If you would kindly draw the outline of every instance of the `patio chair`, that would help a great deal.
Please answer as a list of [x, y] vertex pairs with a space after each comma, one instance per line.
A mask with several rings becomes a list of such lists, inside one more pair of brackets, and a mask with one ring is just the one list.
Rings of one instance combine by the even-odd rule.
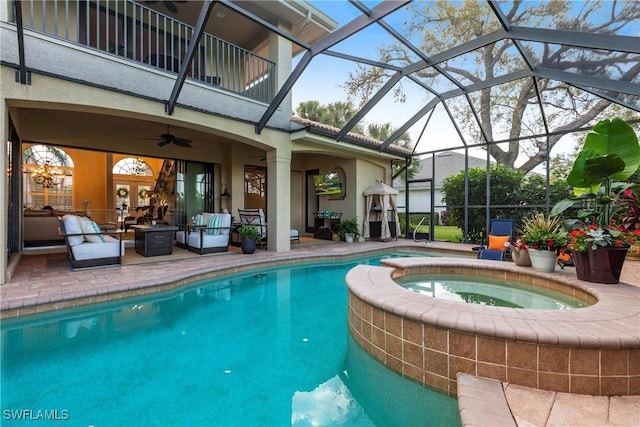
[[487, 247], [482, 246], [479, 248], [478, 259], [495, 260], [500, 261], [504, 260], [506, 255], [510, 253], [508, 248], [504, 244], [514, 240], [515, 224], [512, 219], [491, 219], [487, 241]]
[[[238, 209], [239, 218], [242, 225], [252, 225], [256, 227], [261, 237], [258, 243], [262, 249], [266, 245], [267, 239], [267, 224], [264, 212], [262, 209]], [[290, 229], [290, 241], [299, 243], [299, 232], [295, 229]]]
[[[202, 220], [196, 220], [196, 224], [187, 228], [186, 235], [186, 244], [189, 251], [195, 252], [201, 255], [204, 254], [228, 251], [228, 247], [230, 242], [232, 219], [230, 214], [218, 213], [208, 213], [206, 212], [202, 214]], [[179, 237], [178, 233], [183, 233], [178, 230], [176, 238], [178, 240], [185, 237]]]
[[125, 249], [121, 233], [117, 233], [117, 237], [109, 235], [94, 222], [87, 218], [67, 214], [58, 218], [60, 226], [61, 232], [64, 237], [71, 269], [101, 266], [116, 264], [121, 264]]
[[566, 251], [563, 249], [561, 249], [558, 254], [557, 263], [560, 268], [563, 269], [567, 266], [575, 266], [571, 253]]

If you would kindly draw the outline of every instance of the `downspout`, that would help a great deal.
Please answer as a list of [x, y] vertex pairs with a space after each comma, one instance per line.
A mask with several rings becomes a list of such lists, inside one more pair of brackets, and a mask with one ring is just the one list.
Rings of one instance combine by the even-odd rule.
[[28, 78], [27, 74], [25, 57], [24, 34], [23, 17], [21, 4], [21, 0], [16, 0], [13, 2], [14, 8], [14, 18], [15, 18], [18, 42], [19, 60], [19, 65], [18, 76], [16, 76], [16, 81], [18, 81], [22, 84], [30, 84], [30, 75]]

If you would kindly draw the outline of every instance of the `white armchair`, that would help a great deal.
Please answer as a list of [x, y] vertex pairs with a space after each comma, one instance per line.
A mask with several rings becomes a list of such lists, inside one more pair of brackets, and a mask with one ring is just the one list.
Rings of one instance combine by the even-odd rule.
[[220, 252], [228, 251], [231, 234], [231, 215], [223, 213], [214, 213], [204, 212], [203, 214], [196, 216], [196, 223], [188, 225], [185, 230], [176, 231], [176, 245], [200, 254]]
[[116, 264], [121, 264], [122, 256], [124, 256], [124, 243], [121, 238], [121, 233], [117, 234], [117, 238], [110, 235], [106, 234], [106, 230], [102, 230], [97, 224], [88, 218], [67, 214], [59, 219], [62, 234], [64, 238], [68, 253], [71, 269]]

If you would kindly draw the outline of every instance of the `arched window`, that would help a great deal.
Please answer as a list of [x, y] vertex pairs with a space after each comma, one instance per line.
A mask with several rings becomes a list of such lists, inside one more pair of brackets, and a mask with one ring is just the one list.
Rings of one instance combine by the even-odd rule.
[[151, 167], [143, 160], [138, 158], [124, 158], [118, 161], [113, 167], [113, 174], [140, 176], [153, 176], [153, 172]]
[[39, 144], [29, 146], [23, 150], [23, 203], [25, 208], [40, 209], [45, 206], [50, 206], [55, 209], [69, 210], [73, 208], [72, 188], [73, 184], [73, 162], [69, 155], [63, 150], [53, 146]]
[[153, 181], [147, 177], [154, 177], [154, 172], [148, 163], [142, 159], [138, 158], [127, 157], [120, 160], [115, 163], [112, 169], [114, 180], [116, 196], [116, 204], [122, 215], [127, 216], [129, 208], [134, 208], [140, 206], [149, 206], [151, 193]]

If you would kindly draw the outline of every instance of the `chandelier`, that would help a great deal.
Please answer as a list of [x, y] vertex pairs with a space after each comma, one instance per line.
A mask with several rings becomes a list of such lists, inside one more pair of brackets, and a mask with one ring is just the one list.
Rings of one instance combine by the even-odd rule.
[[32, 172], [32, 178], [35, 183], [41, 185], [45, 188], [51, 188], [60, 184], [64, 181], [65, 175], [57, 168], [51, 166], [49, 160], [43, 165], [41, 165], [36, 169]]

